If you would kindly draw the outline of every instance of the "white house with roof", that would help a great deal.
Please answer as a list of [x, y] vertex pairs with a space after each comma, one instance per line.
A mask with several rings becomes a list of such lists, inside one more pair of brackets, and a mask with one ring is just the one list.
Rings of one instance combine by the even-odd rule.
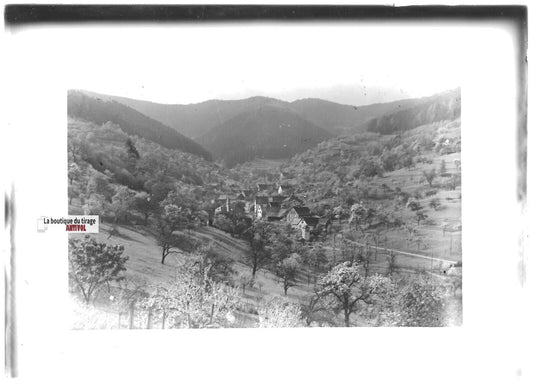
[[317, 227], [319, 223], [320, 218], [317, 216], [302, 216], [299, 221], [297, 225], [297, 228], [301, 231], [302, 239], [306, 240], [307, 242], [310, 238], [310, 235]]
[[293, 224], [294, 219], [299, 221], [302, 216], [309, 216], [310, 214], [310, 210], [308, 207], [300, 206], [295, 206], [288, 212], [286, 216], [286, 221], [291, 224]]

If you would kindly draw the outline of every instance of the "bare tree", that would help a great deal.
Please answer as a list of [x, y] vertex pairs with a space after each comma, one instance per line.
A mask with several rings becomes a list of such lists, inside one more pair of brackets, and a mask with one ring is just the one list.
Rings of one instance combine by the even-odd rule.
[[416, 213], [416, 217], [417, 225], [421, 224], [420, 223], [420, 221], [427, 219], [429, 217], [422, 211], [417, 211]]
[[427, 170], [423, 171], [423, 175], [430, 187], [432, 187], [432, 183], [437, 174], [435, 168], [430, 169], [432, 170]]
[[254, 278], [258, 270], [266, 266], [270, 260], [270, 255], [268, 247], [269, 233], [267, 225], [261, 222], [257, 222], [244, 232], [244, 235], [250, 247], [250, 253], [244, 256], [244, 263], [252, 269], [252, 279]]
[[386, 256], [388, 263], [388, 271], [387, 275], [390, 277], [392, 277], [397, 267], [396, 259], [397, 257], [396, 253], [393, 253], [395, 252], [389, 250], [387, 256]]

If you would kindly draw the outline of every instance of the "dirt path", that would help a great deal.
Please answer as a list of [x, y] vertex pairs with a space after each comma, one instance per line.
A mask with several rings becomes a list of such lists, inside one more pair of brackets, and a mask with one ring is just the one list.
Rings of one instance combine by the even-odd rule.
[[[442, 258], [434, 257], [413, 253], [390, 248], [380, 247], [369, 245], [372, 249], [376, 249], [382, 251], [388, 252], [392, 252], [403, 255], [435, 261], [447, 263], [452, 264], [456, 264], [458, 261], [451, 260]], [[352, 243], [362, 247], [366, 247], [368, 245], [358, 242], [352, 242]], [[336, 251], [341, 251], [341, 248], [335, 248]], [[325, 248], [333, 249], [333, 247], [327, 247]]]
[[240, 257], [248, 253], [248, 246], [244, 241], [231, 237], [227, 235], [222, 231], [212, 227], [208, 226], [209, 227], [204, 227], [191, 231], [191, 234], [195, 235], [196, 237], [206, 239], [211, 242], [217, 247], [221, 249], [233, 260], [240, 260]]

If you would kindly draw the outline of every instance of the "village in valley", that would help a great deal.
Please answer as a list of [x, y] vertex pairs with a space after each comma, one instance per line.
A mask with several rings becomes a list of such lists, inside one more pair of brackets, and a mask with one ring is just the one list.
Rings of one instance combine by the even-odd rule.
[[[242, 216], [249, 220], [250, 224], [260, 220], [285, 224], [297, 231], [298, 237], [305, 241], [313, 241], [322, 233], [327, 234], [331, 220], [312, 213], [309, 207], [305, 206], [305, 201], [296, 194], [296, 189], [290, 185], [278, 183], [259, 183], [252, 189], [239, 190], [236, 186], [234, 192], [230, 194], [221, 194], [212, 202], [218, 204], [213, 213], [215, 220], [218, 215], [231, 213], [235, 216]], [[210, 220], [211, 225], [214, 220]]]

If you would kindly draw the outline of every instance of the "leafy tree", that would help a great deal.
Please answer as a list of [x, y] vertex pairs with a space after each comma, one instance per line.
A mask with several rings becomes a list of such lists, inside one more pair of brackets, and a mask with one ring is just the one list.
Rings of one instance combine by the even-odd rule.
[[409, 171], [415, 165], [414, 160], [412, 155], [407, 155], [403, 160], [403, 167], [407, 168]]
[[138, 171], [137, 165], [140, 158], [140, 155], [132, 139], [128, 137], [125, 143], [126, 153], [127, 157], [125, 161], [126, 167], [129, 172], [133, 175], [137, 175]]
[[341, 219], [346, 218], [348, 215], [348, 211], [341, 206], [336, 206], [338, 207], [333, 208], [332, 214], [335, 219], [338, 219], [339, 225], [341, 224]]
[[68, 187], [68, 192], [69, 204], [71, 204], [74, 197], [81, 197], [86, 189], [86, 183], [83, 178], [84, 176], [83, 171], [77, 163], [72, 162], [69, 166], [68, 173], [68, 178], [69, 182]]
[[164, 328], [166, 321], [170, 320], [170, 326], [178, 328], [202, 328], [232, 326], [235, 320], [234, 313], [239, 305], [238, 289], [217, 281], [220, 271], [213, 269], [218, 264], [212, 264], [209, 255], [205, 254], [209, 249], [202, 249], [199, 254], [195, 254], [180, 262], [176, 272], [176, 282], [157, 285], [152, 291], [148, 299], [144, 300], [144, 309], [152, 312], [161, 314], [162, 328]]
[[153, 202], [158, 204], [163, 201], [172, 190], [174, 185], [168, 181], [159, 181], [155, 179], [151, 179], [146, 181], [144, 185], [145, 190], [150, 193]]
[[395, 153], [390, 151], [386, 151], [382, 154], [381, 158], [381, 162], [385, 171], [393, 171], [395, 168], [398, 162], [398, 155]]
[[149, 216], [154, 214], [159, 208], [158, 203], [154, 200], [152, 198], [149, 194], [144, 192], [141, 192], [136, 194], [133, 198], [132, 203], [134, 209], [141, 213], [144, 217], [144, 223], [146, 227], [148, 223]]
[[249, 218], [245, 217], [243, 207], [236, 205], [239, 203], [234, 203], [231, 207], [229, 211], [222, 214], [228, 221], [230, 228], [230, 232], [231, 236], [239, 235], [246, 230], [250, 223]]
[[68, 169], [68, 174], [69, 184], [73, 185], [72, 184], [76, 181], [78, 181], [81, 179], [82, 175], [82, 171], [78, 164], [74, 162], [71, 162]]
[[116, 245], [110, 246], [104, 243], [99, 243], [88, 235], [81, 239], [70, 238], [69, 242], [69, 276], [75, 283], [81, 292], [87, 305], [95, 291], [105, 284], [108, 284], [113, 281], [120, 281], [124, 279], [122, 272], [126, 270], [125, 265], [129, 257], [123, 255], [124, 247], [120, 245]]
[[271, 231], [268, 244], [273, 264], [276, 265], [277, 263], [282, 261], [290, 255], [294, 251], [293, 240], [284, 233], [280, 232]]
[[189, 258], [191, 261], [189, 271], [199, 276], [204, 276], [212, 281], [224, 283], [228, 281], [235, 272], [232, 267], [232, 262], [228, 258], [217, 252], [213, 245], [209, 244], [209, 246], [201, 247], [193, 254]]
[[300, 305], [292, 302], [285, 298], [279, 296], [275, 296], [269, 300], [265, 305], [258, 309], [259, 321], [259, 327], [270, 328], [293, 327], [298, 327], [302, 326], [301, 311]]
[[75, 133], [69, 129], [68, 134], [67, 146], [68, 154], [69, 161], [74, 161], [72, 162], [77, 163], [81, 160], [85, 159], [87, 156], [87, 152], [86, 139], [87, 135], [84, 133]]
[[126, 141], [126, 150], [129, 158], [133, 159], [138, 160], [140, 157], [139, 153], [132, 140], [128, 136], [128, 138]]
[[435, 168], [430, 169], [432, 170], [427, 170], [423, 171], [423, 175], [430, 187], [432, 187], [432, 183], [437, 174]]
[[202, 328], [231, 326], [234, 321], [234, 314], [240, 302], [237, 289], [209, 279], [204, 280], [192, 278], [180, 281], [177, 285], [174, 292], [174, 310], [173, 317], [175, 326], [190, 328]]
[[194, 270], [190, 270], [199, 260], [193, 259], [183, 264], [175, 283], [161, 284], [154, 287], [149, 297], [143, 300], [143, 308], [152, 312], [161, 314], [161, 326], [164, 330], [167, 319], [170, 318], [173, 327], [186, 328], [201, 328], [231, 325], [234, 318], [232, 314], [238, 306], [238, 298], [236, 290], [213, 280], [197, 266]]
[[99, 172], [95, 171], [91, 174], [87, 187], [87, 191], [89, 194], [95, 194], [102, 195], [106, 200], [110, 202], [112, 197], [115, 193], [114, 189], [113, 189], [109, 183], [109, 178], [105, 175]]
[[351, 215], [350, 218], [349, 223], [355, 223], [355, 230], [357, 231], [359, 228], [361, 224], [366, 218], [368, 212], [368, 208], [364, 207], [362, 203], [356, 203], [351, 206], [350, 211]]
[[[89, 214], [100, 215], [101, 218], [106, 217], [110, 215], [112, 211], [110, 203], [106, 200], [104, 196], [99, 194], [91, 194], [86, 202], [86, 207]], [[103, 219], [100, 220], [103, 221]]]
[[319, 281], [319, 288], [318, 293], [320, 297], [327, 297], [332, 308], [335, 313], [343, 312], [345, 326], [350, 326], [350, 316], [358, 311], [358, 307], [361, 302], [371, 304], [379, 300], [380, 293], [390, 279], [377, 275], [365, 278], [360, 272], [358, 264], [347, 261], [336, 266]]
[[127, 221], [127, 217], [132, 207], [134, 192], [124, 186], [119, 186], [117, 189], [115, 194], [112, 198], [112, 202], [111, 207], [115, 215], [115, 223], [118, 223], [119, 219], [122, 218]]
[[411, 280], [408, 284], [400, 289], [397, 301], [397, 311], [395, 320], [391, 321], [390, 325], [423, 327], [436, 326], [445, 326], [445, 291], [443, 287], [431, 279], [423, 276], [418, 276], [415, 280]]
[[292, 253], [292, 254], [278, 262], [275, 267], [275, 272], [283, 286], [285, 296], [289, 288], [296, 285], [296, 277], [298, 269], [301, 263], [301, 259], [300, 255], [296, 253]]
[[[167, 288], [159, 284], [152, 288], [151, 294], [147, 297], [143, 298], [140, 303], [142, 309], [147, 310], [150, 316], [154, 313], [161, 313], [161, 329], [165, 329], [165, 325], [167, 317], [172, 312], [173, 299], [172, 295], [168, 288]], [[147, 329], [151, 327], [151, 320], [149, 317], [147, 325]]]
[[189, 228], [187, 229], [194, 228], [205, 223], [205, 212], [200, 208], [199, 203], [200, 199], [194, 191], [186, 187], [182, 187], [169, 192], [165, 200], [160, 205], [163, 209], [164, 216], [171, 222], [175, 230]]
[[178, 231], [193, 228], [201, 224], [202, 211], [197, 206], [191, 192], [183, 190], [179, 193], [176, 191], [170, 191], [165, 200], [161, 202], [160, 206], [162, 210], [157, 215], [155, 232], [158, 243], [162, 250], [161, 257], [161, 263], [164, 264], [165, 259], [172, 251], [174, 247], [180, 246], [188, 250], [193, 250], [194, 246], [191, 242], [190, 238], [185, 238], [175, 233]]
[[68, 188], [68, 203], [69, 205], [72, 204], [72, 199], [80, 195], [80, 192], [78, 191], [78, 187], [71, 185], [69, 185]]
[[327, 264], [328, 260], [325, 249], [319, 244], [315, 243], [309, 252], [309, 260], [312, 265], [313, 265], [316, 271], [320, 271], [323, 266], [323, 265]]
[[233, 231], [233, 226], [231, 222], [227, 217], [220, 214], [216, 214], [213, 221], [213, 226], [225, 232], [229, 233]]
[[361, 176], [370, 177], [377, 176], [381, 177], [383, 173], [383, 169], [379, 162], [372, 158], [362, 158], [358, 173], [360, 177]]
[[[307, 278], [307, 284], [310, 285], [311, 274], [316, 271], [319, 271], [322, 265], [325, 265], [328, 261], [324, 248], [319, 244], [313, 244], [313, 247], [309, 248], [308, 247], [304, 247], [300, 249], [299, 253], [302, 259], [306, 266]], [[315, 284], [316, 282], [316, 274], [315, 276]]]

